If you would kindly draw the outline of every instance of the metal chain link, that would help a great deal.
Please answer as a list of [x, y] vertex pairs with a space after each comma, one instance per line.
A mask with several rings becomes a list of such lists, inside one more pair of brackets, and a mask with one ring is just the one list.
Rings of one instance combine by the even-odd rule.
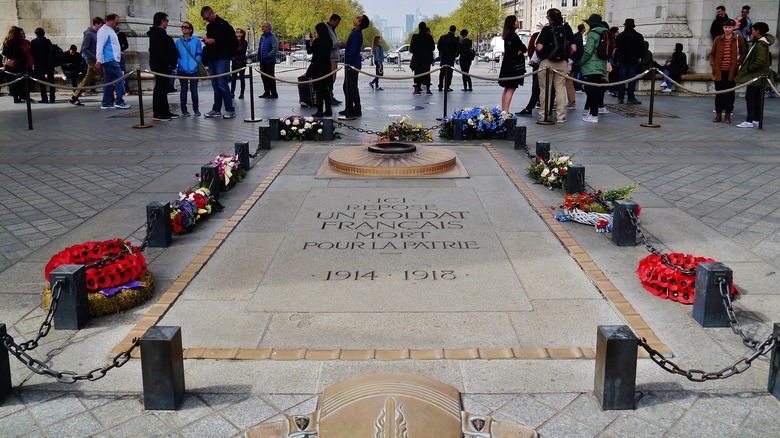
[[726, 282], [725, 278], [721, 278], [719, 285], [720, 294], [723, 299], [723, 303], [727, 314], [732, 332], [740, 336], [744, 345], [753, 350], [757, 350], [760, 342], [745, 335], [741, 325], [737, 318], [733, 308], [729, 289], [730, 289], [729, 285]]
[[146, 225], [146, 233], [143, 241], [139, 247], [140, 251], [143, 252], [148, 245], [152, 232], [152, 224], [157, 220], [158, 209], [154, 209], [147, 220]]
[[111, 362], [101, 367], [96, 368], [84, 374], [80, 374], [70, 371], [56, 371], [43, 362], [32, 357], [25, 352], [20, 345], [16, 344], [12, 336], [6, 334], [2, 339], [3, 344], [8, 351], [24, 364], [33, 372], [39, 375], [46, 375], [55, 378], [58, 382], [71, 384], [81, 380], [95, 381], [101, 379], [112, 369], [121, 367], [127, 363], [130, 359], [133, 351], [140, 345], [140, 338], [134, 338], [131, 347], [115, 356]]
[[661, 353], [649, 346], [645, 338], [639, 338], [639, 345], [647, 351], [651, 359], [667, 372], [684, 376], [690, 381], [699, 382], [703, 382], [713, 380], [725, 379], [734, 375], [742, 373], [751, 367], [752, 362], [758, 357], [766, 354], [774, 348], [777, 342], [771, 332], [762, 343], [757, 346], [754, 353], [747, 357], [742, 357], [730, 366], [724, 368], [714, 372], [707, 372], [703, 370], [695, 369], [685, 370], [673, 362], [663, 357]]
[[[334, 126], [338, 127], [342, 127], [351, 130], [372, 135], [379, 135], [383, 132], [376, 132], [371, 130], [353, 126], [342, 123], [334, 120]], [[428, 128], [422, 128], [423, 132], [433, 131], [440, 128], [442, 125], [435, 125]]]
[[50, 306], [47, 315], [38, 330], [36, 338], [22, 343], [17, 346], [20, 351], [29, 351], [39, 347], [39, 340], [44, 337], [47, 336], [51, 329], [54, 315], [58, 305], [58, 301], [64, 285], [64, 280], [57, 280], [52, 288], [51, 295], [52, 296]]
[[695, 275], [695, 268], [690, 269], [686, 269], [681, 266], [673, 264], [668, 256], [656, 248], [650, 243], [648, 238], [644, 234], [639, 227], [639, 220], [633, 211], [629, 210], [627, 213], [632, 223], [636, 229], [637, 236], [642, 240], [649, 252], [658, 256], [665, 265], [680, 272], [685, 275]]

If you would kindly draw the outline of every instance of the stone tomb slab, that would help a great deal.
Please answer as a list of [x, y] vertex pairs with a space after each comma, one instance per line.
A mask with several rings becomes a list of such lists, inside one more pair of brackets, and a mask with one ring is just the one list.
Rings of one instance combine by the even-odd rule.
[[[528, 311], [532, 308], [508, 258], [482, 207], [477, 193], [471, 188], [442, 189], [316, 188], [310, 190], [246, 310], [261, 312], [453, 312], [497, 312]], [[507, 192], [509, 202], [519, 201], [519, 194]]]

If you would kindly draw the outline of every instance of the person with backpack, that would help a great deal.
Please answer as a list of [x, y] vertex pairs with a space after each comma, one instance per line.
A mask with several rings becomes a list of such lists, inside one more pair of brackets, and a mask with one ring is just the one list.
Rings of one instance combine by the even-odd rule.
[[[598, 14], [592, 14], [585, 22], [590, 28], [583, 46], [583, 54], [580, 60], [580, 70], [584, 80], [589, 83], [602, 84], [607, 76], [607, 70], [606, 66], [608, 57], [604, 54], [610, 52], [608, 47], [611, 33], [602, 23], [602, 17]], [[591, 123], [598, 123], [599, 109], [604, 106], [604, 100], [605, 88], [592, 85], [585, 85], [586, 100], [585, 107], [588, 112], [583, 114], [583, 121]]]
[[[54, 67], [50, 62], [50, 53], [52, 50], [52, 43], [49, 39], [45, 37], [45, 33], [44, 29], [39, 27], [34, 30], [36, 37], [30, 43], [30, 50], [34, 60], [33, 76], [39, 80], [54, 83]], [[54, 87], [48, 87], [49, 94], [47, 97], [47, 87], [39, 83], [41, 98], [41, 103], [54, 103], [55, 99], [55, 91]]]
[[[540, 69], [556, 70], [559, 74], [550, 73], [550, 80], [553, 84], [559, 103], [556, 107], [557, 117], [557, 123], [565, 123], [566, 108], [563, 102], [566, 96], [565, 79], [563, 75], [567, 69], [567, 60], [576, 50], [573, 33], [569, 25], [564, 23], [561, 11], [556, 8], [551, 8], [547, 12], [548, 25], [543, 27], [536, 41], [536, 49], [541, 59]], [[551, 109], [546, 106], [551, 101], [545, 77], [539, 78], [540, 88], [540, 104], [541, 104], [539, 121], [544, 121], [544, 111]]]
[[[615, 57], [618, 64], [620, 74], [619, 78], [621, 82], [637, 75], [639, 64], [645, 52], [645, 44], [643, 36], [635, 30], [635, 19], [627, 18], [624, 23], [624, 31], [617, 36], [616, 41], [616, 46]], [[642, 104], [635, 97], [636, 81], [632, 81], [627, 84], [620, 85], [618, 89], [618, 103], [622, 105], [625, 101], [626, 87], [628, 89], [627, 104]]]
[[461, 71], [466, 74], [462, 74], [463, 87], [461, 91], [473, 91], [471, 76], [468, 74], [472, 63], [476, 55], [473, 46], [472, 40], [468, 38], [468, 30], [462, 29], [460, 32], [460, 44], [462, 45], [459, 64]]

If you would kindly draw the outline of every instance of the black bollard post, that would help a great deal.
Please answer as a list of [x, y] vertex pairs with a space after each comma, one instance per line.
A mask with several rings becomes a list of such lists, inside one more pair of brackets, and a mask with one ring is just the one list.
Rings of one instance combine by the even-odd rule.
[[140, 124], [131, 126], [133, 128], [140, 129], [153, 127], [150, 123], [149, 125], [145, 124], [144, 112], [143, 97], [142, 95], [143, 93], [141, 77], [141, 72], [140, 68], [136, 69], [137, 89], [139, 105], [139, 110]]
[[[12, 388], [9, 355], [7, 348], [3, 345], [0, 345], [0, 402], [2, 402], [10, 392]], [[0, 324], [0, 340], [4, 339], [7, 333], [5, 324]]]
[[200, 185], [207, 188], [215, 199], [219, 199], [222, 187], [222, 182], [219, 176], [217, 165], [211, 164], [209, 165], [201, 166], [201, 181]]
[[244, 122], [257, 122], [262, 121], [262, 118], [255, 118], [254, 98], [253, 77], [253, 73], [254, 67], [250, 65], [249, 68], [249, 82], [250, 104], [250, 118], [244, 119]]
[[55, 295], [55, 284], [59, 281], [63, 282], [60, 288], [58, 303], [54, 317], [55, 330], [78, 330], [85, 326], [89, 318], [89, 311], [85, 271], [86, 273], [85, 265], [62, 265], [50, 272], [50, 285], [53, 299]]
[[453, 140], [459, 141], [464, 139], [463, 126], [464, 128], [464, 121], [459, 118], [452, 120], [453, 126]]
[[760, 80], [760, 102], [758, 118], [759, 124], [758, 129], [763, 129], [763, 119], [764, 114], [766, 89], [767, 79], [767, 75], [761, 75]]
[[536, 141], [536, 156], [541, 157], [544, 162], [550, 161], [550, 143], [546, 142]]
[[271, 150], [271, 126], [259, 126], [259, 149], [264, 150]]
[[506, 140], [513, 141], [514, 141], [516, 132], [515, 131], [515, 130], [517, 119], [513, 117], [513, 118], [506, 120], [506, 127], [507, 125], [506, 134]]
[[[555, 122], [548, 120], [548, 114], [549, 116], [551, 102], [550, 101], [551, 94], [550, 85], [550, 68], [545, 66], [545, 98], [544, 115], [543, 120], [537, 120], [536, 124], [549, 125], [555, 124]], [[563, 99], [560, 96], [559, 99]]]
[[730, 322], [720, 291], [720, 284], [721, 280], [725, 280], [727, 286], [730, 290], [733, 276], [732, 270], [720, 263], [716, 262], [704, 262], [696, 264], [696, 274], [693, 309], [692, 310], [692, 318], [703, 327], [728, 327]]
[[636, 226], [632, 220], [629, 211], [635, 218], [638, 210], [637, 204], [629, 200], [619, 200], [614, 202], [612, 242], [618, 246], [636, 246]]
[[638, 339], [627, 325], [599, 325], [597, 333], [595, 385], [594, 393], [602, 410], [629, 410], [635, 408], [635, 397]]
[[648, 123], [643, 123], [639, 125], [643, 127], [648, 127], [655, 128], [660, 127], [660, 124], [653, 123], [654, 104], [655, 90], [655, 86], [657, 69], [652, 67], [651, 72], [651, 86], [650, 93], [649, 114], [649, 118]]
[[568, 167], [566, 178], [566, 194], [578, 194], [586, 191], [585, 188], [585, 167], [581, 165], [572, 165]]
[[177, 326], [151, 326], [140, 340], [144, 406], [146, 410], [176, 410], [184, 396], [185, 384], [181, 328]]
[[[280, 122], [278, 118], [270, 118], [269, 121], [269, 127], [271, 128], [270, 135], [270, 140], [273, 141], [278, 141], [279, 139], [279, 122]], [[332, 125], [332, 120], [331, 123]]]
[[235, 149], [235, 153], [241, 165], [242, 169], [249, 171], [251, 168], [249, 149], [249, 142], [236, 142], [234, 145]]
[[446, 69], [451, 67], [446, 65], [440, 70], [441, 74], [445, 74], [445, 78], [442, 82], [444, 85], [443, 110], [443, 114], [441, 118], [437, 118], [437, 120], [441, 121], [446, 119], [447, 115], [448, 92], [448, 85], [446, 84], [447, 80], [447, 76]]
[[515, 150], [527, 149], [527, 126], [515, 126], [514, 147]]
[[172, 242], [172, 226], [170, 218], [171, 206], [168, 202], [155, 201], [151, 203], [147, 204], [146, 208], [148, 225], [151, 229], [149, 236], [148, 247], [160, 247], [165, 248], [171, 246]]
[[333, 119], [331, 118], [324, 118], [323, 121], [323, 139], [326, 141], [331, 141], [335, 139]]
[[770, 361], [769, 364], [770, 368], [769, 373], [768, 390], [776, 399], [780, 400], [780, 323], [775, 323], [774, 325], [773, 336], [775, 340], [775, 344], [771, 351]]
[[26, 73], [23, 77], [24, 89], [26, 104], [28, 124], [28, 130], [33, 130], [33, 123], [31, 107], [30, 94], [30, 77]]

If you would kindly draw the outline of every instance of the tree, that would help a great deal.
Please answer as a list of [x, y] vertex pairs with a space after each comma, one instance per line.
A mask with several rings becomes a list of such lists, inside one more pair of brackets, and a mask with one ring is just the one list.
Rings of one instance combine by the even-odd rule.
[[591, 14], [598, 14], [605, 18], [606, 0], [582, 0], [581, 5], [570, 11], [566, 18], [569, 24], [574, 28], [581, 23], [583, 23], [589, 18]]
[[500, 3], [493, 0], [461, 0], [460, 6], [453, 12], [452, 17], [459, 30], [464, 28], [468, 30], [471, 38], [476, 41], [487, 33], [500, 34], [502, 25], [504, 18], [501, 8]]

